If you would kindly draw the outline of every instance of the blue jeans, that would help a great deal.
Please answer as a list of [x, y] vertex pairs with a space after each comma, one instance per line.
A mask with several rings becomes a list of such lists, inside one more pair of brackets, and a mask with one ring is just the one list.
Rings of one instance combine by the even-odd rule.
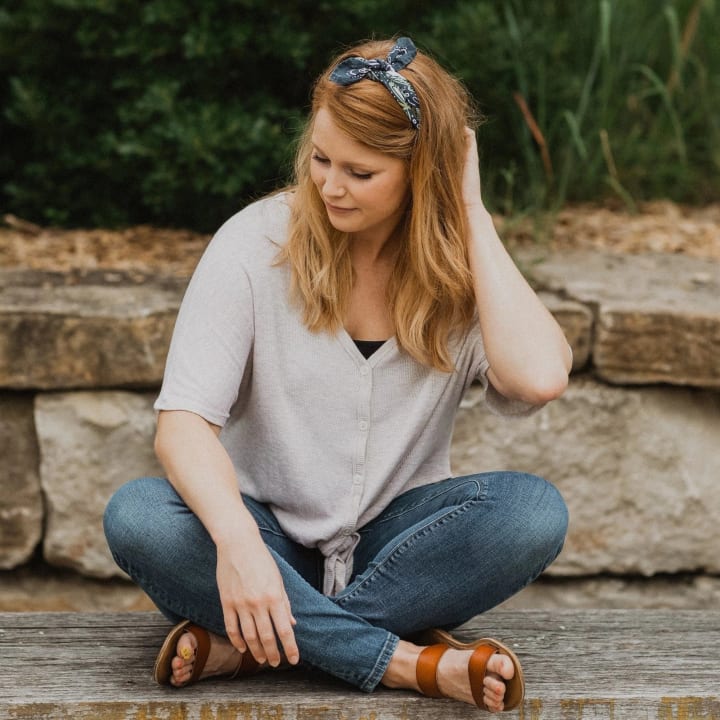
[[[353, 574], [346, 588], [332, 598], [322, 594], [323, 559], [318, 550], [296, 544], [285, 535], [268, 507], [247, 497], [243, 497], [279, 567], [297, 624], [294, 629], [301, 660], [369, 692], [380, 682], [400, 638], [434, 626], [450, 629], [501, 603], [535, 579], [560, 554], [567, 528], [567, 508], [555, 487], [540, 478], [522, 473], [496, 472], [449, 479], [406, 492], [394, 500], [383, 513], [359, 530], [360, 540], [355, 552]], [[165, 478], [143, 478], [121, 486], [109, 503], [104, 516], [105, 533], [115, 561], [145, 591], [172, 623], [187, 618], [219, 635], [226, 635], [216, 579], [216, 548], [204, 527]]]

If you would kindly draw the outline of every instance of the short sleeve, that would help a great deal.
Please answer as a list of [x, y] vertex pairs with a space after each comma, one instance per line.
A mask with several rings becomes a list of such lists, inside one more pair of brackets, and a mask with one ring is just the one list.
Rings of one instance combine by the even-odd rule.
[[161, 392], [154, 406], [156, 410], [186, 410], [196, 413], [215, 425], [223, 426], [237, 397], [252, 349], [254, 333], [254, 318], [252, 285], [236, 248], [243, 238], [221, 229], [208, 246], [189, 284], [179, 311], [167, 359]]
[[487, 375], [489, 368], [489, 363], [485, 357], [484, 361], [478, 369], [475, 376], [476, 380], [480, 382], [484, 390], [485, 402], [489, 410], [495, 414], [504, 416], [525, 417], [533, 414], [543, 407], [543, 405], [536, 405], [522, 400], [510, 399], [500, 393], [492, 384]]
[[536, 412], [544, 406], [537, 405], [521, 400], [510, 399], [500, 393], [492, 384], [488, 376], [490, 366], [486, 356], [484, 345], [478, 324], [476, 323], [470, 332], [469, 337], [472, 361], [471, 372], [471, 379], [480, 383], [484, 391], [484, 400], [489, 410], [495, 414], [505, 416], [526, 417]]

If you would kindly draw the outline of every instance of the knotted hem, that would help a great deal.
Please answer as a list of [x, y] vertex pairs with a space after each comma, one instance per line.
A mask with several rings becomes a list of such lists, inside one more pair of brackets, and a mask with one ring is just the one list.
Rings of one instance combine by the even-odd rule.
[[347, 536], [325, 556], [323, 584], [323, 595], [332, 596], [336, 595], [346, 587], [353, 570], [353, 553], [360, 540], [360, 534], [356, 532]]

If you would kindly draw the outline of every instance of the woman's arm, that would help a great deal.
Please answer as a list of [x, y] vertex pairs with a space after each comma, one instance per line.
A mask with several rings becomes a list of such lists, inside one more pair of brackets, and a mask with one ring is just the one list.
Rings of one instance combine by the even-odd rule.
[[232, 462], [218, 438], [220, 429], [194, 413], [182, 411], [162, 411], [159, 415], [155, 446], [156, 452], [167, 473], [170, 482], [189, 507], [198, 517], [217, 546], [217, 579], [227, 633], [234, 646], [243, 653], [249, 647], [256, 660], [276, 666], [281, 660], [276, 640], [277, 632], [289, 663], [298, 663], [299, 655], [292, 628], [295, 622], [277, 565], [261, 537], [256, 522], [243, 503]]
[[474, 132], [467, 129], [468, 147], [463, 182], [463, 192], [469, 220], [469, 255], [482, 335], [489, 366], [488, 376], [494, 387], [506, 397], [536, 404], [545, 403], [561, 395], [567, 386], [568, 376], [572, 363], [572, 354], [561, 328], [520, 273], [498, 237], [491, 217], [482, 203], [477, 146]]

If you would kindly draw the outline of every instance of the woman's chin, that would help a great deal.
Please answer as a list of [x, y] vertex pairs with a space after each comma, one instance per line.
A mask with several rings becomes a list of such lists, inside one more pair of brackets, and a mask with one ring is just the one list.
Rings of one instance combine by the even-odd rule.
[[335, 217], [328, 212], [328, 218], [330, 223], [337, 231], [349, 233], [354, 231], [358, 228], [355, 227], [356, 223], [354, 223], [348, 218], [341, 218]]

